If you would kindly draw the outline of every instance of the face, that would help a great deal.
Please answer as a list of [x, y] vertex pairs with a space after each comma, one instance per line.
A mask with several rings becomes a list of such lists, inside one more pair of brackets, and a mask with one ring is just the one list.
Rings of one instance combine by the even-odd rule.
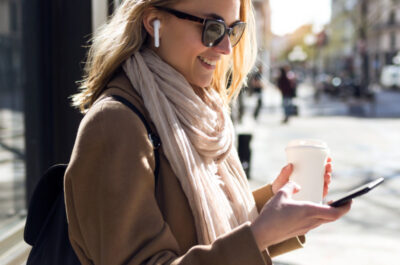
[[[233, 51], [227, 34], [219, 44], [213, 47], [207, 47], [202, 44], [202, 33], [203, 25], [199, 23], [184, 19], [178, 18], [161, 10], [164, 19], [161, 20], [160, 39], [160, 48], [155, 48], [155, 52], [165, 61], [181, 73], [192, 86], [199, 87], [206, 87], [210, 85], [217, 62], [224, 56], [228, 55]], [[227, 26], [231, 26], [235, 22], [239, 20], [240, 4], [240, 0], [183, 0], [170, 8], [203, 18], [217, 18], [216, 15], [224, 20]]]

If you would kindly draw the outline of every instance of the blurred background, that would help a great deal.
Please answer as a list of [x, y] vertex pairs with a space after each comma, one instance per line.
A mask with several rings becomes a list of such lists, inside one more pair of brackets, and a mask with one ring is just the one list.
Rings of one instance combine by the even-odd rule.
[[[400, 0], [253, 0], [256, 16], [259, 53], [256, 66], [248, 78], [248, 83], [232, 106], [232, 117], [237, 133], [238, 150], [251, 185], [255, 188], [273, 180], [286, 163], [284, 147], [291, 140], [301, 138], [315, 138], [325, 140], [330, 147], [334, 171], [328, 199], [333, 199], [353, 187], [378, 177], [386, 177], [385, 182], [374, 191], [354, 201], [352, 211], [338, 222], [321, 227], [309, 233], [305, 248], [274, 258], [274, 265], [328, 265], [333, 264], [366, 265], [395, 264], [400, 257], [400, 16]], [[0, 264], [24, 264], [29, 248], [22, 240], [27, 204], [38, 179], [51, 164], [68, 162], [81, 115], [70, 107], [68, 97], [77, 91], [76, 81], [81, 79], [83, 63], [91, 33], [108, 18], [119, 4], [120, 0], [93, 0], [89, 1], [71, 0], [0, 0]]]

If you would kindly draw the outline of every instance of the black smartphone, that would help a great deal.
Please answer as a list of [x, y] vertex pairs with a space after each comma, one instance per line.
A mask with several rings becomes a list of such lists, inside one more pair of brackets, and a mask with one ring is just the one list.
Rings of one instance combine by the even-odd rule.
[[352, 190], [342, 197], [336, 200], [329, 204], [330, 206], [335, 207], [339, 207], [345, 204], [350, 200], [366, 193], [373, 189], [379, 185], [384, 181], [384, 177], [381, 177], [359, 187]]

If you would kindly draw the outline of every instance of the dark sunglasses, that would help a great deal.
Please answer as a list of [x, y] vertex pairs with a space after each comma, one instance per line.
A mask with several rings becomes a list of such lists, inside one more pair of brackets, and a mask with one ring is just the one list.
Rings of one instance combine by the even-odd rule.
[[223, 39], [226, 33], [228, 34], [232, 48], [240, 41], [246, 26], [246, 23], [240, 21], [233, 23], [231, 27], [228, 27], [223, 20], [214, 19], [208, 18], [205, 19], [185, 13], [180, 11], [165, 7], [155, 7], [160, 10], [165, 11], [181, 19], [185, 19], [203, 24], [202, 38], [202, 42], [205, 46], [210, 47], [217, 46]]

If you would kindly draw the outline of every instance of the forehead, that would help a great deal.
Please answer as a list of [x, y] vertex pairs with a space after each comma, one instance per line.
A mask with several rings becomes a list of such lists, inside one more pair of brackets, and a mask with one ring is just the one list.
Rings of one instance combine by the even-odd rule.
[[205, 17], [214, 17], [216, 15], [222, 18], [228, 24], [232, 23], [240, 19], [240, 0], [184, 0], [172, 6], [178, 9], [198, 16]]

